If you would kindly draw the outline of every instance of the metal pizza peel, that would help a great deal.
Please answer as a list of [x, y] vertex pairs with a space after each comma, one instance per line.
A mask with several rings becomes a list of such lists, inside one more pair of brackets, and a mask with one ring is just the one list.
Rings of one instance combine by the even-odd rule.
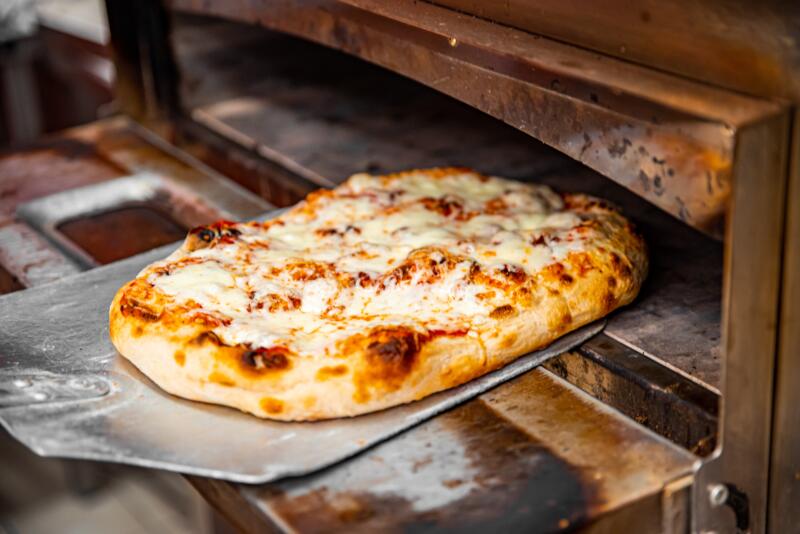
[[469, 383], [416, 402], [359, 417], [317, 422], [289, 423], [262, 420], [229, 408], [184, 400], [164, 392], [116, 352], [108, 337], [108, 307], [116, 291], [148, 264], [166, 256], [177, 247], [179, 242], [53, 283], [0, 297], [0, 423], [17, 439], [39, 455], [123, 463], [245, 483], [264, 483], [283, 477], [310, 473], [342, 460], [507, 381], [580, 344], [601, 331], [605, 322], [599, 321], [567, 334], [546, 348], [524, 356], [505, 367]]

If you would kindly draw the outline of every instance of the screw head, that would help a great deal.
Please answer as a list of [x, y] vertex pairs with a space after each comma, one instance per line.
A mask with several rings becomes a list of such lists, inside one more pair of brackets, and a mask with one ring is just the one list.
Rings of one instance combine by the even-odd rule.
[[714, 507], [718, 507], [723, 505], [727, 502], [729, 495], [729, 491], [726, 485], [718, 483], [708, 485], [708, 492], [710, 504]]

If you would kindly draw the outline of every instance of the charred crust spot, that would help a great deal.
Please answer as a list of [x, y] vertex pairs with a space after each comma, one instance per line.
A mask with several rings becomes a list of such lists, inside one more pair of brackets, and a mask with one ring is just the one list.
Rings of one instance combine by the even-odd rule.
[[189, 235], [192, 239], [188, 242], [191, 249], [197, 249], [210, 247], [217, 243], [233, 243], [237, 237], [241, 235], [241, 231], [235, 228], [236, 223], [225, 220], [221, 220], [209, 225], [196, 227], [189, 231]]
[[315, 232], [318, 236], [323, 237], [331, 236], [336, 235], [340, 235], [344, 234], [340, 231], [334, 228], [322, 228], [324, 229], [319, 229], [315, 230]]
[[351, 225], [346, 225], [343, 230], [335, 228], [324, 228], [315, 230], [315, 234], [321, 237], [337, 236], [342, 237], [346, 234], [349, 233], [361, 234], [361, 229], [355, 226]]
[[372, 285], [373, 281], [371, 277], [367, 273], [363, 272], [357, 272], [358, 287], [368, 287]]
[[329, 366], [320, 368], [316, 375], [317, 380], [323, 381], [331, 378], [338, 377], [345, 375], [348, 371], [348, 367], [345, 365], [339, 365], [335, 366]]
[[504, 264], [499, 270], [499, 272], [509, 279], [517, 283], [521, 283], [525, 281], [526, 277], [526, 273], [523, 269], [514, 265], [508, 264]]
[[290, 366], [290, 361], [288, 357], [288, 349], [281, 347], [273, 347], [266, 349], [259, 349], [247, 351], [242, 354], [242, 363], [251, 370], [261, 372], [278, 371], [287, 370]]
[[193, 338], [188, 342], [190, 345], [201, 346], [199, 345], [211, 344], [217, 346], [221, 346], [224, 344], [222, 342], [216, 334], [210, 331], [204, 331]]
[[613, 292], [609, 291], [610, 292], [605, 293], [602, 299], [603, 306], [606, 311], [611, 311], [615, 307], [616, 303], [616, 298]]
[[174, 359], [176, 363], [180, 366], [184, 366], [186, 360], [186, 356], [185, 352], [181, 350], [177, 350], [174, 354]]
[[278, 399], [270, 397], [265, 397], [260, 400], [259, 404], [262, 410], [269, 414], [273, 414], [273, 415], [282, 413], [284, 410], [284, 402]]
[[543, 271], [549, 281], [557, 282], [560, 286], [570, 286], [574, 281], [573, 277], [569, 274], [567, 272], [565, 265], [559, 262], [557, 262], [547, 266]]
[[614, 269], [614, 271], [624, 277], [630, 277], [632, 273], [631, 267], [626, 263], [628, 262], [623, 262], [621, 257], [616, 253], [612, 252], [610, 256], [612, 265]]
[[208, 381], [217, 384], [227, 387], [233, 387], [236, 383], [226, 375], [217, 371], [213, 371], [208, 377]]
[[198, 238], [202, 241], [206, 243], [211, 243], [216, 237], [216, 233], [210, 229], [204, 228], [196, 234]]
[[608, 282], [608, 287], [612, 290], [616, 288], [617, 284], [617, 279], [613, 276], [608, 276], [607, 280]]
[[544, 245], [546, 244], [546, 240], [544, 236], [545, 235], [539, 235], [531, 241], [532, 245], [536, 246], [539, 245]]
[[514, 307], [510, 305], [503, 305], [494, 309], [489, 315], [491, 318], [496, 319], [508, 317], [513, 315], [517, 312]]
[[396, 391], [412, 372], [418, 360], [420, 349], [426, 338], [405, 326], [375, 328], [365, 336], [357, 336], [347, 341], [348, 345], [352, 344], [356, 347], [345, 346], [343, 352], [359, 348], [364, 352], [363, 360], [354, 374], [353, 381], [356, 388], [354, 399], [358, 402], [366, 402], [374, 392]]
[[380, 339], [370, 342], [367, 346], [367, 357], [371, 364], [376, 364], [381, 367], [385, 373], [392, 375], [403, 375], [408, 373], [413, 365], [415, 359], [419, 349], [416, 335], [403, 333], [395, 334], [394, 333]]

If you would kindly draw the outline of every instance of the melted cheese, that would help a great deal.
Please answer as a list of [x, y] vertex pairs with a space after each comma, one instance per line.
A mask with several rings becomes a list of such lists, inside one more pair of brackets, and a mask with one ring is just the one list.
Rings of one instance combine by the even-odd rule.
[[[562, 199], [548, 188], [459, 171], [436, 177], [422, 171], [395, 176], [377, 177], [363, 174], [354, 176], [332, 194], [322, 195], [280, 217], [278, 223], [239, 225], [240, 234], [234, 241], [196, 250], [185, 248], [158, 265], [171, 265], [169, 275], [153, 269], [147, 279], [177, 303], [192, 300], [204, 309], [230, 319], [229, 323], [214, 330], [225, 343], [264, 347], [286, 344], [308, 355], [328, 350], [337, 340], [379, 325], [404, 325], [420, 329], [461, 329], [485, 321], [493, 309], [508, 302], [506, 296], [469, 280], [474, 264], [489, 272], [509, 265], [532, 274], [584, 245], [574, 230], [583, 220], [574, 213], [564, 210]], [[431, 282], [432, 268], [425, 264], [402, 281], [389, 275], [419, 249], [426, 249], [430, 263], [444, 262], [445, 255], [462, 259]], [[199, 263], [174, 262], [189, 257]]]
[[207, 262], [198, 264], [190, 264], [179, 269], [170, 275], [159, 277], [157, 287], [167, 295], [179, 297], [183, 301], [193, 300], [206, 309], [217, 309], [238, 312], [245, 311], [250, 303], [248, 296], [245, 291], [236, 286], [236, 280], [230, 272], [214, 262]]

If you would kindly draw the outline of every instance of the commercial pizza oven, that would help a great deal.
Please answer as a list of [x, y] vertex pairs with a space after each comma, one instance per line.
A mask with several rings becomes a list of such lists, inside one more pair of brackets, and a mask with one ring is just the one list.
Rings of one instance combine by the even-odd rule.
[[[119, 116], [69, 133], [57, 151], [86, 150], [79, 186], [129, 174], [111, 216], [52, 220], [52, 204], [74, 206], [78, 198], [111, 198], [94, 190], [29, 204], [17, 213], [69, 259], [69, 269], [89, 269], [154, 245], [142, 242], [129, 251], [108, 249], [113, 236], [92, 238], [97, 228], [145, 224], [157, 242], [168, 242], [181, 228], [223, 213], [246, 219], [271, 205], [289, 206], [317, 187], [332, 187], [357, 171], [384, 172], [440, 165], [461, 165], [519, 180], [547, 183], [558, 190], [589, 192], [618, 204], [643, 232], [650, 248], [651, 273], [637, 301], [610, 316], [604, 332], [543, 366], [321, 472], [254, 487], [191, 476], [190, 481], [234, 525], [246, 531], [415, 531], [788, 532], [800, 529], [800, 327], [800, 174], [795, 103], [800, 101], [798, 14], [779, 2], [618, 1], [324, 0], [107, 0]], [[22, 283], [61, 276], [56, 260], [46, 259]], [[19, 283], [14, 255], [0, 249], [11, 274], [0, 269], [0, 288]], [[219, 180], [230, 180], [262, 198], [220, 186]], [[143, 181], [150, 185], [150, 197], [135, 196]], [[212, 201], [186, 200], [193, 192]]]

